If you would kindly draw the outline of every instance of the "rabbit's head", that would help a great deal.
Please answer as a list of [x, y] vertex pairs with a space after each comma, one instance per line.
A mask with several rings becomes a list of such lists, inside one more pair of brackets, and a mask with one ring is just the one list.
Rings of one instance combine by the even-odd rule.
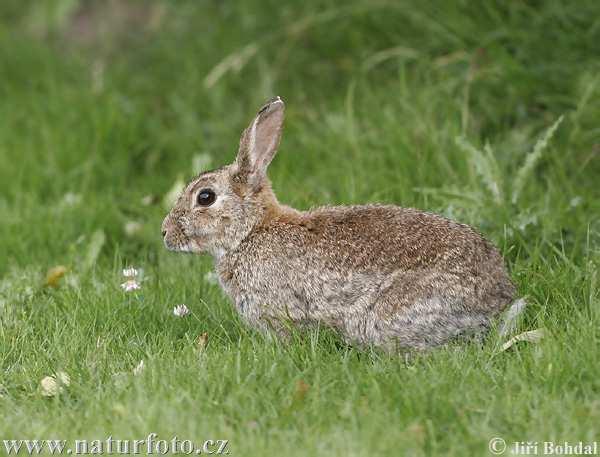
[[236, 248], [252, 229], [276, 213], [279, 207], [266, 174], [267, 167], [273, 158], [279, 144], [284, 116], [284, 102], [277, 97], [267, 103], [259, 112], [247, 129], [242, 133], [237, 157], [233, 164], [201, 174], [190, 182], [179, 197], [175, 205], [163, 221], [162, 232], [166, 248], [175, 251], [200, 253], [207, 252], [215, 256]]

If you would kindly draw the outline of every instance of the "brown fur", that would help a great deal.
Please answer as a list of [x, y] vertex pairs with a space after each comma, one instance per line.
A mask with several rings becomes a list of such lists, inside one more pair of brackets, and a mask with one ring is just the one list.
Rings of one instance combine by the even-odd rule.
[[[441, 344], [462, 333], [486, 330], [490, 319], [511, 301], [515, 292], [498, 251], [472, 228], [431, 213], [388, 205], [370, 205], [347, 207], [326, 207], [304, 212], [279, 204], [265, 172], [278, 147], [283, 121], [284, 103], [278, 98], [265, 105], [242, 135], [238, 156], [234, 164], [199, 176], [189, 184], [163, 223], [164, 242], [170, 250], [212, 254], [223, 289], [232, 299], [241, 315], [250, 325], [263, 330], [271, 329], [283, 335], [288, 324], [300, 326], [323, 324], [338, 330], [349, 342], [361, 345], [377, 345], [388, 349], [401, 348], [422, 349]], [[200, 207], [195, 201], [198, 190], [212, 188], [218, 197], [212, 206]]]

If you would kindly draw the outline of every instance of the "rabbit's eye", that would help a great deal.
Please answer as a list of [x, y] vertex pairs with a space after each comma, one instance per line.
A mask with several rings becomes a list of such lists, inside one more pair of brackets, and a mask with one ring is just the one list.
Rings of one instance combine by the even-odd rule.
[[198, 193], [197, 198], [197, 204], [201, 206], [209, 206], [215, 202], [216, 198], [216, 194], [210, 189], [203, 189]]

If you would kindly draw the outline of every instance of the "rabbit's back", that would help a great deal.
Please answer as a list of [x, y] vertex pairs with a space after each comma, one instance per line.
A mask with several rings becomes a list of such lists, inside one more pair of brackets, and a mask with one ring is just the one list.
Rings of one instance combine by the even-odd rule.
[[445, 218], [436, 214], [389, 205], [366, 205], [349, 207], [326, 207], [302, 214], [297, 220], [292, 219], [290, 225], [284, 223], [286, 229], [291, 229], [293, 225], [297, 226], [293, 231], [303, 232], [304, 238], [313, 246], [315, 251], [324, 251], [336, 257], [336, 261], [351, 269], [375, 268], [387, 271], [420, 269], [434, 265], [454, 268], [474, 267], [486, 262], [496, 262], [502, 265], [502, 260], [496, 249], [479, 234], [470, 227]]
[[257, 232], [255, 242], [260, 245], [270, 244], [272, 249], [282, 246], [282, 256], [296, 252], [307, 259], [312, 258], [324, 268], [352, 272], [376, 271], [386, 275], [400, 271], [434, 270], [454, 274], [466, 280], [476, 278], [480, 286], [482, 280], [489, 279], [493, 282], [503, 278], [508, 280], [502, 257], [496, 248], [468, 225], [461, 224], [432, 213], [389, 205], [365, 205], [349, 207], [326, 207], [277, 219]]

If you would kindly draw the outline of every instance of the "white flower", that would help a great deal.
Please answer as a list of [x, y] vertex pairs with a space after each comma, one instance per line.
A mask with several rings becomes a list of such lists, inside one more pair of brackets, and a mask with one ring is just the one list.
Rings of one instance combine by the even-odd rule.
[[123, 276], [129, 279], [132, 279], [138, 276], [138, 270], [132, 267], [128, 267], [130, 268], [123, 269]]
[[145, 365], [144, 360], [141, 360], [138, 364], [133, 370], [134, 377], [139, 375], [144, 371], [145, 367]]
[[131, 279], [121, 284], [121, 286], [124, 290], [125, 292], [129, 292], [141, 289], [141, 285], [135, 280]]
[[140, 273], [136, 268], [130, 267], [122, 270], [124, 277], [128, 280], [121, 284], [121, 288], [126, 292], [129, 292], [141, 289], [141, 285], [136, 279]]
[[190, 311], [185, 304], [180, 304], [182, 305], [178, 305], [173, 308], [173, 314], [178, 317], [184, 317], [191, 313], [190, 312]]

